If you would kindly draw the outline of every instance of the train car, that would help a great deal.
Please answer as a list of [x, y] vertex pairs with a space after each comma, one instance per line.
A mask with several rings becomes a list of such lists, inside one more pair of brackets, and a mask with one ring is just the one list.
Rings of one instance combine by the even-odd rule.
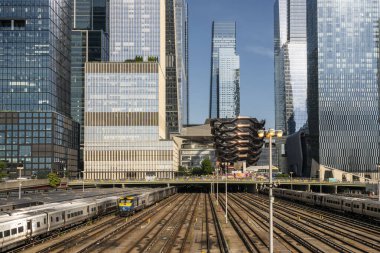
[[300, 191], [297, 191], [285, 189], [284, 188], [283, 193], [284, 198], [285, 198], [295, 201], [302, 201], [302, 193], [304, 192]]
[[310, 192], [302, 192], [302, 201], [310, 205], [315, 205], [315, 198], [314, 193]]
[[118, 203], [118, 207], [119, 215], [122, 216], [128, 216], [141, 209], [141, 204], [139, 202], [139, 196], [135, 194], [134, 195], [130, 195], [124, 196], [119, 198]]
[[118, 203], [118, 210], [120, 216], [127, 216], [154, 204], [164, 199], [177, 192], [175, 187], [168, 187], [163, 189], [159, 189], [151, 192], [140, 194], [136, 194], [124, 196], [119, 198]]
[[364, 206], [362, 210], [363, 214], [369, 217], [379, 219], [380, 217], [380, 202], [378, 201], [371, 200], [367, 200], [364, 202]]
[[18, 246], [24, 244], [26, 240], [34, 236], [39, 235], [46, 233], [47, 229], [47, 225], [46, 214], [41, 212], [36, 212], [32, 213], [29, 213], [16, 216], [12, 216], [4, 217], [0, 218], [0, 252], [3, 252]]
[[342, 196], [331, 195], [327, 195], [323, 197], [323, 199], [322, 206], [325, 207], [331, 208], [340, 211], [342, 211], [343, 200]]
[[363, 209], [365, 209], [365, 203], [367, 200], [359, 198], [353, 198], [352, 201], [352, 203], [351, 207], [352, 213], [360, 215], [363, 215]]
[[273, 195], [279, 197], [283, 197], [284, 189], [278, 188], [273, 188]]
[[25, 238], [26, 229], [25, 229], [27, 222], [27, 215], [23, 215], [22, 217], [18, 217], [17, 220], [13, 217], [8, 216], [0, 218], [0, 252], [3, 252], [10, 249], [14, 247], [14, 245], [19, 245], [21, 240], [19, 239], [20, 237]]
[[324, 197], [329, 194], [321, 193], [312, 193], [314, 200], [314, 204], [317, 206], [323, 206]]

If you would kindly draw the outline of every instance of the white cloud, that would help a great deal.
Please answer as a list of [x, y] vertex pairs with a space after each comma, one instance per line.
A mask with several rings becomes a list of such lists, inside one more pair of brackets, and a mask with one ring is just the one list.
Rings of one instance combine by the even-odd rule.
[[258, 55], [267, 57], [272, 58], [274, 57], [274, 52], [272, 48], [265, 47], [259, 46], [248, 46], [247, 48], [246, 46], [246, 51], [250, 53]]

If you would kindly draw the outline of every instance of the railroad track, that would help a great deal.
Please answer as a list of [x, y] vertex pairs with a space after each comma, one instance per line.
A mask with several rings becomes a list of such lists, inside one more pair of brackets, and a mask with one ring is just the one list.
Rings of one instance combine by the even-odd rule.
[[[299, 217], [299, 221], [310, 226], [313, 226], [315, 230], [317, 230], [322, 233], [327, 231], [329, 235], [342, 242], [343, 243], [351, 243], [345, 238], [347, 238], [351, 241], [352, 247], [359, 251], [365, 252], [369, 252], [371, 250], [375, 250], [380, 253], [380, 239], [374, 239], [359, 233], [354, 229], [349, 229], [351, 225], [345, 222], [339, 223], [334, 222], [332, 225], [331, 222], [326, 222], [326, 219], [322, 219], [322, 221], [320, 217], [315, 217], [311, 218], [309, 214], [302, 210], [293, 210], [288, 207], [283, 205], [277, 202], [274, 206], [275, 206], [276, 212], [279, 212], [283, 215], [291, 219], [295, 217]], [[261, 201], [261, 198], [255, 197], [251, 195], [247, 194], [240, 194], [239, 196], [248, 198], [253, 201]], [[357, 244], [361, 244], [365, 246], [364, 248], [354, 245]]]
[[[322, 252], [330, 252], [332, 251], [349, 253], [354, 252], [378, 252], [361, 243], [357, 240], [353, 241], [346, 238], [341, 234], [332, 232], [315, 225], [306, 222], [301, 219], [297, 221], [297, 216], [289, 215], [290, 210], [286, 210], [280, 211], [277, 208], [274, 216], [276, 220], [276, 225], [280, 224], [285, 227], [289, 227], [293, 228], [302, 233], [318, 240], [320, 246], [318, 250], [322, 250]], [[241, 194], [231, 195], [232, 198], [236, 198], [243, 202], [249, 206], [259, 214], [260, 213], [266, 217], [267, 211], [268, 211], [266, 206], [267, 205], [263, 206], [263, 201], [259, 199], [254, 200], [250, 197], [245, 196]], [[326, 248], [330, 247], [331, 249]]]
[[355, 229], [363, 232], [364, 233], [376, 233], [380, 235], [380, 228], [378, 224], [373, 224], [372, 225], [373, 221], [363, 221], [355, 219], [348, 217], [342, 216], [342, 213], [338, 213], [335, 211], [330, 211], [332, 210], [327, 211], [318, 207], [309, 207], [304, 204], [295, 203], [288, 200], [281, 200], [279, 201], [282, 205], [307, 212], [310, 215], [318, 216], [322, 216], [326, 218], [326, 222], [330, 222], [331, 224], [335, 224], [338, 222], [349, 222]]
[[120, 240], [125, 237], [133, 231], [140, 227], [144, 227], [149, 225], [150, 221], [153, 217], [161, 217], [160, 215], [163, 211], [165, 214], [165, 209], [169, 208], [173, 205], [174, 207], [182, 203], [184, 199], [188, 198], [188, 196], [184, 196], [176, 195], [176, 197], [167, 202], [162, 205], [156, 206], [152, 206], [151, 210], [143, 215], [136, 218], [132, 218], [123, 224], [118, 226], [117, 228], [113, 230], [108, 232], [103, 236], [92, 241], [91, 245], [80, 250], [75, 252], [81, 253], [84, 252], [103, 252], [106, 250], [110, 250], [117, 245], [120, 245]]
[[[84, 247], [87, 245], [91, 244], [91, 240], [100, 236], [108, 229], [119, 226], [126, 218], [114, 217], [94, 226], [89, 227], [89, 228], [74, 234], [67, 237], [66, 233], [67, 234], [73, 230], [63, 231], [60, 235], [51, 239], [59, 239], [59, 241], [50, 245], [44, 246], [44, 248], [40, 250], [34, 250], [33, 252], [45, 253], [46, 252], [66, 252], [75, 248]], [[152, 206], [136, 214], [130, 221], [132, 223], [141, 216], [152, 213], [155, 206]], [[163, 205], [169, 203], [175, 199], [179, 197], [175, 195], [159, 202]], [[77, 230], [84, 227], [83, 226], [79, 226], [73, 229]], [[94, 223], [92, 220], [85, 225]], [[114, 213], [110, 214], [114, 216]]]
[[162, 223], [158, 223], [157, 225], [153, 226], [144, 233], [141, 240], [137, 240], [137, 242], [130, 247], [127, 251], [130, 252], [136, 251], [137, 252], [167, 252], [171, 249], [172, 241], [176, 238], [178, 234], [180, 229], [185, 221], [187, 214], [186, 210], [189, 208], [189, 204], [194, 203], [196, 196], [192, 195], [187, 195], [181, 203], [168, 212], [168, 213], [162, 221]]
[[217, 213], [215, 208], [210, 194], [208, 194], [208, 199], [210, 204], [212, 216], [214, 221], [215, 230], [217, 238], [218, 244], [219, 249], [221, 253], [228, 253], [230, 252], [228, 244], [223, 232], [222, 229], [220, 222], [218, 218]]
[[[269, 244], [269, 238], [267, 238], [269, 228], [268, 224], [269, 218], [260, 213], [258, 214], [254, 212], [240, 201], [234, 198], [230, 198], [228, 207], [230, 211], [229, 214], [229, 220], [245, 244], [248, 252], [268, 252]], [[281, 247], [283, 251], [290, 252], [319, 252], [316, 247], [309, 243], [300, 236], [292, 232], [288, 229], [276, 223], [274, 232], [275, 236], [278, 241], [277, 248]], [[219, 202], [225, 211], [225, 203], [224, 198], [219, 198]], [[244, 212], [244, 216], [247, 215], [248, 220], [243, 216], [242, 212]], [[298, 243], [303, 246], [295, 244]], [[294, 239], [294, 242], [290, 239]]]
[[[108, 213], [91, 220], [82, 222], [83, 223], [77, 224], [64, 230], [60, 230], [54, 231], [49, 235], [44, 237], [41, 239], [37, 239], [22, 246], [14, 249], [10, 251], [7, 252], [10, 253], [16, 253], [21, 252], [36, 246], [61, 237], [68, 233], [74, 232], [76, 230], [80, 229], [89, 225], [89, 224], [97, 222], [107, 217], [107, 216], [114, 215], [115, 210], [114, 212]], [[45, 251], [48, 252], [50, 251]]]

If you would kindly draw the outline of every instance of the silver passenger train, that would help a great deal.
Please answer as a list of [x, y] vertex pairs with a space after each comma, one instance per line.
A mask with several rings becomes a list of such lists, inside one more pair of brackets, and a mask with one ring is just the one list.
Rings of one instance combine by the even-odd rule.
[[274, 188], [273, 191], [273, 195], [277, 197], [283, 198], [294, 201], [306, 203], [306, 204], [310, 205], [323, 207], [346, 213], [354, 214], [364, 216], [370, 218], [380, 219], [380, 202], [368, 199], [357, 198], [335, 195], [320, 193], [300, 191], [286, 189]]
[[[43, 205], [24, 208], [0, 213], [0, 253], [22, 245], [29, 241], [41, 238], [49, 235], [52, 231], [61, 230], [68, 228], [94, 218], [117, 210], [119, 196], [112, 197], [79, 199], [75, 200], [57, 203], [51, 203]], [[158, 194], [162, 192], [174, 194], [177, 188], [171, 187], [169, 192], [167, 188], [162, 188], [158, 190], [154, 190], [148, 193], [143, 193], [143, 195], [148, 195], [152, 194], [156, 196], [158, 195], [162, 198], [155, 198], [156, 201], [159, 201], [166, 197], [167, 194]]]

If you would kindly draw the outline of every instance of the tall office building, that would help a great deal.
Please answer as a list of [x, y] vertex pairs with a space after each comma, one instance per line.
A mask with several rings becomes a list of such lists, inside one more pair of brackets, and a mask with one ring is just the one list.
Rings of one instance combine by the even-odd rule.
[[158, 62], [124, 63], [112, 62], [108, 63], [86, 63], [86, 82], [85, 131], [85, 161], [84, 166], [86, 179], [117, 179], [136, 178], [141, 179], [147, 176], [154, 176], [162, 178], [174, 177], [173, 156], [174, 145], [173, 141], [163, 139], [166, 133], [166, 129], [164, 117], [165, 113], [165, 102], [159, 93], [163, 91], [165, 80], [163, 71]]
[[73, 3], [73, 10], [72, 15], [73, 25], [72, 23], [74, 29], [83, 30], [102, 30], [107, 33], [109, 29], [108, 17], [109, 13], [109, 0], [74, 0]]
[[235, 54], [235, 49], [231, 48], [219, 48], [218, 66], [219, 66], [218, 84], [219, 96], [219, 118], [233, 118], [237, 117], [240, 113], [240, 60], [239, 56]]
[[[166, 57], [165, 61], [160, 57], [161, 66], [165, 68], [166, 80], [166, 122], [169, 133], [176, 133], [180, 132], [182, 124], [187, 121], [188, 109], [187, 102], [188, 98], [187, 63], [188, 56], [187, 49], [187, 2], [184, 0], [151, 0], [131, 1], [113, 0], [110, 5], [110, 61], [121, 62], [134, 60], [136, 56], [140, 56], [145, 60], [156, 57], [165, 51]], [[161, 24], [160, 19], [164, 19], [165, 23]]]
[[16, 169], [17, 163], [23, 162], [25, 169], [23, 173], [27, 176], [34, 174], [42, 177], [53, 170], [62, 176], [66, 172], [71, 176], [76, 176], [78, 167], [79, 125], [71, 120], [70, 115], [70, 55], [71, 5], [69, 1], [62, 0], [52, 1], [47, 0], [33, 1], [25, 1], [1, 0], [0, 5], [0, 73], [1, 94], [2, 102], [0, 106], [0, 159], [9, 162], [13, 176], [17, 173]]
[[275, 44], [275, 123], [277, 129], [282, 129], [286, 134], [291, 135], [303, 127], [307, 122], [307, 108], [306, 104], [307, 94], [307, 57], [306, 34], [306, 0], [277, 0], [275, 3]]
[[209, 112], [209, 118], [235, 118], [240, 115], [240, 74], [239, 57], [236, 53], [236, 22], [216, 22], [214, 21], [212, 25], [212, 44], [211, 67], [210, 99]]
[[308, 84], [308, 102], [309, 126], [313, 159], [320, 164], [350, 172], [358, 173], [363, 176], [377, 177], [380, 162], [379, 83], [379, 32], [380, 2], [369, 0], [354, 1], [328, 0], [308, 0], [307, 5], [307, 14]]
[[86, 177], [94, 179], [121, 178], [144, 178], [149, 175], [164, 178], [173, 177], [176, 165], [174, 142], [169, 139], [169, 134], [180, 131], [185, 113], [183, 103], [187, 97], [187, 6], [185, 0], [134, 0], [130, 1], [114, 0], [110, 2], [110, 63], [86, 63], [86, 82], [85, 125], [84, 163]]
[[287, 37], [288, 33], [287, 24], [288, 24], [287, 19], [288, 0], [276, 0], [274, 6], [274, 80], [275, 88], [274, 86], [275, 104], [275, 128], [285, 130], [285, 94], [285, 89], [284, 84], [280, 81], [284, 79], [283, 77], [283, 71], [282, 48], [287, 41]]
[[80, 152], [80, 166], [82, 170], [84, 137], [84, 70], [86, 62], [99, 61], [109, 61], [109, 37], [108, 32], [109, 20], [109, 0], [73, 0], [72, 23], [73, 29], [71, 35], [71, 112], [72, 118], [80, 124], [80, 143], [81, 147]]

